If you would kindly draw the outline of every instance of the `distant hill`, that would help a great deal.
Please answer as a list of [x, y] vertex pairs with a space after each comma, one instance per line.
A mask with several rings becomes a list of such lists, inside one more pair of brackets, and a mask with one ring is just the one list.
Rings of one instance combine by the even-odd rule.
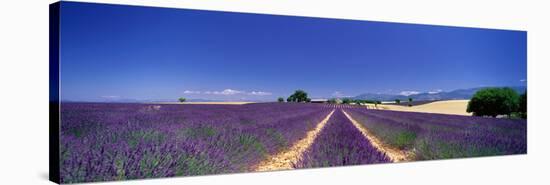
[[391, 94], [373, 93], [364, 93], [357, 96], [351, 98], [354, 99], [370, 100], [387, 101], [392, 101], [396, 99], [403, 99], [401, 100], [408, 98], [407, 96]]
[[[407, 96], [402, 95], [388, 94], [368, 93], [364, 93], [352, 98], [355, 99], [375, 100], [382, 101], [392, 101], [396, 99], [405, 100], [411, 97], [415, 101], [422, 101], [445, 100], [469, 99], [479, 90], [490, 87], [476, 87], [478, 88], [461, 89], [445, 92], [430, 93], [426, 92]], [[520, 94], [526, 90], [526, 86], [516, 86], [512, 87], [508, 87], [516, 90]]]

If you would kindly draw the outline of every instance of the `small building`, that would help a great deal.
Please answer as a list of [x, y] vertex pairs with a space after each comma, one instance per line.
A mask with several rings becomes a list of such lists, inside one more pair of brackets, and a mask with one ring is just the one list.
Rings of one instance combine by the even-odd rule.
[[328, 99], [311, 99], [311, 101], [309, 102], [314, 103], [327, 103], [328, 101]]

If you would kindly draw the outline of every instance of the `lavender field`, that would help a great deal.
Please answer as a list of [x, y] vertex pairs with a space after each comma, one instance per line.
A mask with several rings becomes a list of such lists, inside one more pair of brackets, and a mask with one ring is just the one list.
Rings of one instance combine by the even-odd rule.
[[[269, 164], [286, 163], [293, 168], [323, 167], [394, 162], [386, 154], [385, 146], [411, 154], [410, 161], [513, 154], [526, 154], [526, 120], [517, 120], [375, 110], [370, 110], [360, 106], [344, 105], [293, 103], [259, 103], [239, 105], [161, 104], [83, 103], [62, 103], [61, 108], [60, 156], [61, 178], [63, 183], [200, 175], [257, 171], [257, 167], [263, 162], [271, 160]], [[379, 139], [385, 145], [375, 145], [356, 128], [342, 111], [347, 113]], [[294, 148], [304, 148], [302, 152], [288, 152]], [[306, 140], [312, 140], [310, 144], [304, 144]], [[268, 169], [285, 169], [273, 167]]]
[[369, 142], [352, 124], [344, 115], [341, 111], [336, 111], [331, 119], [325, 129], [308, 150], [303, 153], [302, 157], [294, 166], [297, 168], [303, 168], [324, 167], [365, 164], [384, 163], [391, 162], [389, 158], [372, 146]]
[[358, 109], [349, 109], [348, 112], [357, 120], [370, 130], [371, 130], [376, 137], [380, 138], [386, 143], [399, 149], [413, 152], [413, 160], [422, 160], [456, 158], [500, 155], [523, 154], [527, 153], [527, 129], [526, 120], [520, 119], [503, 119], [452, 115], [421, 113], [376, 110]]
[[272, 104], [254, 104], [242, 106], [226, 105], [158, 105], [136, 104], [83, 104], [70, 103], [62, 105], [61, 147], [61, 167], [62, 181], [68, 183], [72, 182], [101, 181], [191, 175], [199, 175], [250, 171], [253, 166], [268, 155], [286, 147], [304, 135], [306, 131], [314, 127], [331, 109], [325, 107], [312, 105]]

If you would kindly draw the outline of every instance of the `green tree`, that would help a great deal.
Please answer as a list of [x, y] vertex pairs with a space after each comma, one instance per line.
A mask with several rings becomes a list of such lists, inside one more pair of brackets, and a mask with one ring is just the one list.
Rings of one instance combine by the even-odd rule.
[[290, 99], [293, 102], [306, 102], [308, 98], [308, 96], [307, 92], [306, 92], [302, 90], [297, 90], [286, 100]]
[[396, 104], [400, 104], [401, 101], [399, 99], [395, 99]]
[[467, 112], [471, 113], [475, 116], [490, 116], [495, 117], [499, 115], [506, 115], [510, 116], [512, 113], [517, 111], [519, 107], [519, 96], [516, 91], [510, 88], [486, 88], [476, 92], [468, 104], [467, 108]]
[[413, 99], [409, 97], [408, 100], [410, 102], [414, 101], [413, 100]]
[[525, 91], [524, 93], [520, 95], [519, 102], [518, 112], [519, 112], [521, 117], [523, 118], [527, 118], [527, 92]]
[[186, 100], [186, 98], [181, 97], [177, 100], [180, 102], [185, 102]]
[[345, 104], [349, 104], [353, 101], [349, 98], [344, 98], [343, 100], [342, 98], [342, 103]]
[[282, 97], [280, 97], [276, 100], [279, 102], [284, 102], [284, 98]]

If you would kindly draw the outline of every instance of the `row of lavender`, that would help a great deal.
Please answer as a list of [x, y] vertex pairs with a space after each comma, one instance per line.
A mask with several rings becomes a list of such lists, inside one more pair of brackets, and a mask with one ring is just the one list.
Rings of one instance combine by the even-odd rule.
[[306, 104], [281, 104], [273, 103], [244, 105], [240, 106], [230, 105], [175, 105], [66, 103], [61, 105], [61, 157], [61, 179], [63, 183], [145, 178], [226, 173], [248, 171], [267, 156], [288, 147], [301, 138], [328, 114], [333, 109], [329, 106]]
[[302, 155], [300, 159], [293, 165], [296, 168], [329, 167], [334, 166], [357, 165], [362, 164], [385, 163], [391, 162], [389, 158], [374, 147], [371, 144], [343, 113], [341, 109], [337, 109], [328, 121], [326, 125], [314, 142]]
[[463, 116], [451, 115], [407, 112], [376, 110], [369, 110], [362, 108], [345, 109], [355, 119], [360, 122], [386, 143], [397, 148], [414, 152], [416, 160], [442, 159], [453, 158], [485, 156], [517, 154], [525, 154], [527, 151], [527, 127], [526, 120], [518, 120]]

